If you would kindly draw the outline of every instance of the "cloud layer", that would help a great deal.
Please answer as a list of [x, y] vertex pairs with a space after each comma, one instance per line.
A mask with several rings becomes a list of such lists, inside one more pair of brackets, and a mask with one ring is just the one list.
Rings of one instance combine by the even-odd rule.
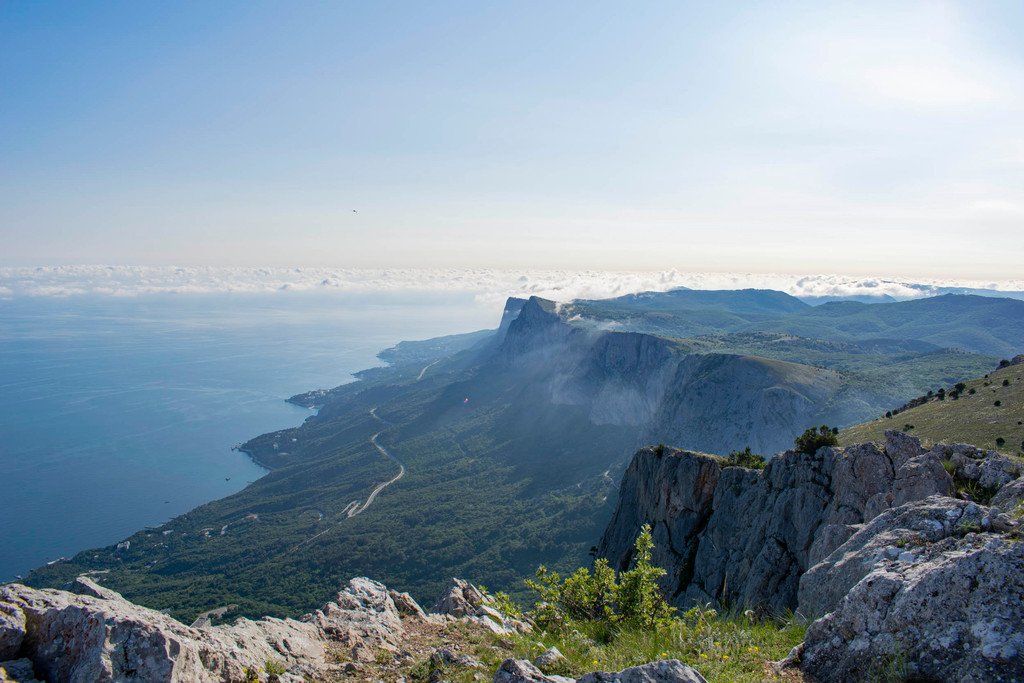
[[910, 282], [895, 278], [817, 274], [813, 275], [685, 272], [677, 270], [642, 272], [618, 271], [517, 271], [486, 269], [375, 269], [95, 266], [59, 266], [31, 268], [0, 268], [0, 298], [97, 296], [194, 295], [221, 293], [450, 291], [472, 293], [482, 302], [498, 302], [509, 296], [538, 296], [563, 301], [579, 298], [605, 298], [643, 291], [664, 291], [679, 287], [707, 289], [769, 288], [804, 297], [892, 297], [900, 300], [940, 294], [942, 287], [982, 288], [1009, 291], [1024, 291], [1024, 280], [991, 282], [952, 280]]

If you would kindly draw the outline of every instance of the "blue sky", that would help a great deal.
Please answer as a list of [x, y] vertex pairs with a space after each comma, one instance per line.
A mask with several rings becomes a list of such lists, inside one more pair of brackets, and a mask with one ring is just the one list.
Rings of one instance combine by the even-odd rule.
[[993, 279], [1021, 277], [1024, 250], [1024, 3], [919, 3], [616, 3], [590, 2], [3, 3], [0, 7], [0, 266], [80, 263], [388, 267], [584, 268], [823, 272]]

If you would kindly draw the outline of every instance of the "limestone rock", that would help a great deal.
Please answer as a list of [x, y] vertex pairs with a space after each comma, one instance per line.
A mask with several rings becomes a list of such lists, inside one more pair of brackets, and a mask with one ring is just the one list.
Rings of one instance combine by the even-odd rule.
[[26, 634], [26, 626], [24, 613], [15, 605], [0, 601], [0, 661], [15, 659], [21, 647]]
[[697, 671], [677, 660], [661, 660], [625, 669], [619, 672], [596, 672], [587, 674], [577, 680], [577, 683], [706, 683], [706, 681]]
[[87, 595], [98, 598], [110, 600], [124, 600], [120, 593], [99, 585], [87, 576], [79, 576], [74, 581], [71, 588], [72, 592], [82, 595]]
[[530, 625], [502, 614], [491, 605], [491, 599], [469, 582], [458, 578], [452, 578], [444, 593], [435, 605], [432, 612], [438, 615], [444, 615], [475, 623], [488, 629], [497, 634], [502, 635], [517, 632], [526, 632], [531, 629]]
[[1005, 485], [996, 493], [991, 502], [992, 506], [997, 508], [1002, 511], [1007, 512], [1013, 511], [1024, 502], [1024, 476]]
[[552, 646], [533, 660], [533, 664], [542, 670], [557, 665], [566, 660], [557, 647]]
[[[801, 659], [801, 669], [822, 683], [880, 679], [897, 666], [905, 680], [942, 680], [970, 682], [1024, 680], [1024, 603], [1019, 599], [1024, 592], [1024, 545], [989, 533], [969, 532], [919, 546], [894, 558], [878, 560], [871, 571], [858, 581], [833, 611], [809, 627]], [[869, 544], [854, 553], [873, 553]], [[914, 506], [934, 507], [931, 499]], [[958, 514], [967, 508], [949, 508]]]
[[379, 649], [397, 652], [404, 629], [398, 609], [384, 585], [364, 577], [352, 579], [345, 589], [338, 593], [337, 598], [312, 614], [304, 616], [303, 620], [313, 624], [328, 637], [346, 647], [353, 661], [373, 661]]
[[447, 614], [457, 617], [463, 617], [475, 615], [478, 608], [484, 603], [484, 596], [477, 588], [467, 581], [452, 577], [444, 593], [434, 606], [432, 612], [440, 614]]
[[680, 608], [709, 602], [774, 612], [797, 608], [800, 576], [846, 542], [864, 524], [896, 505], [938, 494], [951, 494], [954, 486], [938, 455], [925, 450], [917, 439], [898, 432], [889, 432], [884, 446], [869, 443], [840, 448], [824, 448], [813, 454], [789, 451], [773, 458], [762, 471], [722, 466], [718, 457], [667, 448], [643, 448], [635, 455], [623, 477], [618, 505], [598, 547], [598, 556], [607, 558], [614, 569], [625, 570], [632, 560], [633, 543], [642, 524], [651, 523], [656, 547], [652, 562], [668, 571], [660, 585]]
[[457, 653], [448, 648], [438, 648], [431, 654], [430, 659], [431, 663], [434, 667], [453, 666], [468, 668], [477, 668], [482, 666], [480, 661], [469, 655]]
[[389, 589], [388, 593], [395, 605], [397, 609], [402, 616], [413, 617], [421, 619], [427, 619], [427, 615], [418, 603], [412, 597], [408, 592], [399, 592]]
[[323, 636], [312, 625], [290, 620], [240, 621], [233, 626], [204, 630], [192, 629], [161, 613], [131, 603], [120, 598], [108, 599], [53, 590], [37, 590], [17, 584], [0, 586], [0, 603], [5, 614], [17, 609], [25, 618], [26, 632], [18, 654], [34, 661], [37, 675], [53, 681], [111, 681], [143, 676], [147, 681], [227, 681], [244, 680], [244, 668], [262, 668], [267, 660], [275, 660], [289, 667], [301, 663], [314, 667], [324, 662]]
[[902, 557], [906, 559], [917, 556], [921, 548], [957, 534], [962, 535], [969, 530], [987, 530], [991, 526], [990, 510], [974, 503], [942, 496], [934, 496], [886, 512], [865, 525], [827, 557], [806, 572], [799, 581], [799, 612], [807, 617], [821, 616], [836, 606], [853, 587], [879, 565]]
[[0, 662], [0, 683], [39, 683], [35, 676], [34, 670], [31, 660], [24, 659], [13, 660]]
[[492, 683], [555, 683], [556, 678], [548, 677], [527, 660], [505, 659], [495, 673]]
[[930, 450], [938, 459], [951, 462], [958, 477], [975, 482], [984, 489], [992, 490], [997, 489], [1020, 477], [1022, 470], [1021, 466], [1015, 461], [994, 451], [987, 451], [971, 445], [957, 443], [952, 445], [938, 444]]

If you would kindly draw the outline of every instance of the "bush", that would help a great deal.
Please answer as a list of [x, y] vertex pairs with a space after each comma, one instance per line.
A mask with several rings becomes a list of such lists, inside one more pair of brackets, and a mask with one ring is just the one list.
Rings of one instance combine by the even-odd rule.
[[634, 568], [620, 575], [618, 586], [615, 591], [615, 599], [619, 614], [619, 620], [627, 623], [650, 627], [663, 625], [671, 618], [675, 609], [668, 605], [656, 581], [667, 574], [665, 570], [652, 564], [651, 557], [654, 546], [650, 525], [644, 525], [635, 543]]
[[976, 389], [972, 387], [968, 390], [968, 394], [970, 395], [974, 395], [976, 393]]
[[885, 413], [885, 417], [891, 419], [893, 414], [892, 411], [888, 411]]
[[725, 467], [741, 467], [751, 469], [763, 469], [766, 463], [765, 458], [761, 455], [753, 453], [748, 445], [743, 451], [734, 451], [727, 456]]
[[286, 673], [287, 670], [283, 663], [268, 659], [266, 660], [264, 669], [266, 673], [271, 674], [280, 675]]
[[581, 567], [563, 581], [557, 572], [553, 572], [542, 566], [538, 568], [535, 579], [527, 580], [525, 585], [538, 593], [540, 599], [530, 615], [540, 627], [546, 630], [560, 630], [573, 622], [596, 621], [612, 624], [628, 624], [647, 627], [659, 626], [671, 619], [674, 609], [668, 605], [656, 582], [667, 572], [651, 563], [653, 544], [650, 525], [644, 525], [635, 543], [633, 568], [618, 575], [603, 558], [595, 561], [593, 571]]
[[1004, 379], [1002, 382], [1002, 386], [1006, 387], [1010, 385], [1010, 381], [1008, 379]]
[[833, 429], [824, 424], [819, 427], [807, 429], [804, 433], [797, 437], [794, 442], [797, 451], [812, 455], [820, 448], [827, 446], [834, 446], [838, 445], [837, 433], [839, 429]]
[[997, 407], [999, 407], [1001, 406], [1001, 402], [1000, 400], [996, 400], [993, 405]]
[[956, 384], [954, 388], [955, 388], [956, 392], [961, 393], [966, 389], [966, 384], [962, 382], [960, 382]]
[[1004, 438], [999, 436], [996, 440], [996, 446], [1000, 448], [1004, 446], [1006, 442]]

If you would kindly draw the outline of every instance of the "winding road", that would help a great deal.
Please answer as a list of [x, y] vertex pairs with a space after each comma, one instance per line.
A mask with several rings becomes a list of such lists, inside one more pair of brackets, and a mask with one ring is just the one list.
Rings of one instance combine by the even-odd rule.
[[[368, 508], [380, 492], [403, 477], [406, 471], [403, 463], [378, 442], [378, 438], [383, 431], [383, 429], [370, 436], [370, 442], [381, 454], [395, 462], [399, 467], [398, 473], [392, 478], [376, 486], [363, 504], [353, 501], [346, 509], [347, 518], [353, 517]], [[386, 427], [391, 426], [388, 422], [376, 414], [376, 406], [369, 411], [371, 416]]]
[[[344, 519], [354, 517], [368, 508], [382, 491], [402, 478], [406, 471], [404, 464], [400, 461], [385, 447], [379, 443], [378, 438], [392, 424], [376, 414], [377, 406], [368, 411], [372, 417], [384, 427], [372, 435], [369, 440], [376, 450], [399, 466], [399, 472], [390, 479], [375, 486], [365, 501], [353, 500], [345, 506], [339, 515]], [[296, 550], [329, 532], [335, 525], [329, 527], [296, 545], [292, 550]], [[421, 368], [416, 381], [422, 380], [428, 369], [443, 359], [439, 359]], [[226, 532], [227, 525], [221, 531], [221, 536]]]

